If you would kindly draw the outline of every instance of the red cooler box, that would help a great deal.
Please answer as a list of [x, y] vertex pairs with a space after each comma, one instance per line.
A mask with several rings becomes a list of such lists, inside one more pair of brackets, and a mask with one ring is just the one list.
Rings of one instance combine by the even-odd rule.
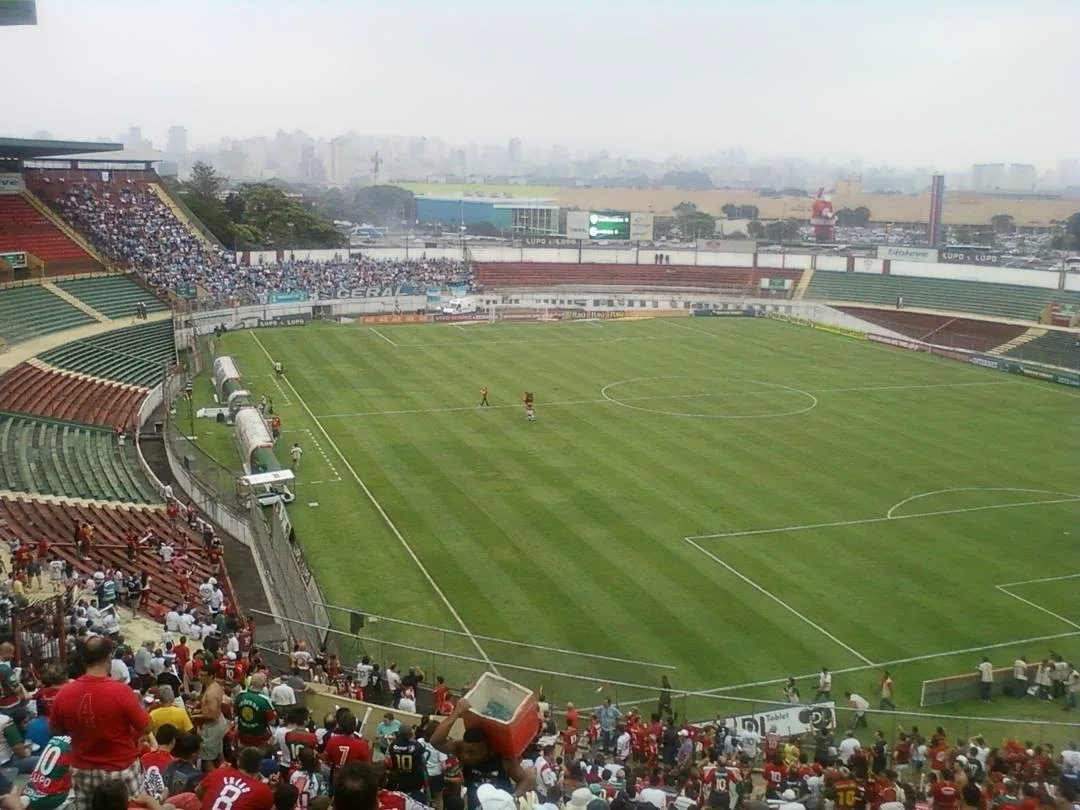
[[[483, 728], [491, 745], [505, 758], [518, 758], [540, 730], [537, 700], [531, 690], [486, 671], [465, 696], [471, 707], [463, 719], [466, 728], [478, 727]], [[485, 715], [481, 713], [491, 701], [499, 703], [511, 712], [510, 720], [506, 721]]]

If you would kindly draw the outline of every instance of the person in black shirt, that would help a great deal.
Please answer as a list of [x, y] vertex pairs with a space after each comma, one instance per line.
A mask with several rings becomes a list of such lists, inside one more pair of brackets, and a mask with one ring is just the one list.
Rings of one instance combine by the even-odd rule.
[[476, 788], [485, 783], [507, 791], [516, 797], [522, 796], [534, 789], [535, 775], [524, 770], [519, 759], [508, 759], [503, 757], [490, 745], [482, 728], [467, 728], [462, 739], [457, 741], [448, 739], [451, 728], [458, 720], [463, 718], [471, 707], [467, 699], [462, 698], [457, 702], [452, 713], [442, 721], [432, 734], [429, 741], [431, 745], [449, 755], [456, 757], [461, 764], [463, 781], [467, 792], [467, 810], [481, 810]]
[[395, 741], [387, 749], [387, 762], [390, 788], [409, 795], [423, 805], [429, 801], [426, 791], [426, 749], [413, 739], [412, 728], [404, 727], [397, 732]]

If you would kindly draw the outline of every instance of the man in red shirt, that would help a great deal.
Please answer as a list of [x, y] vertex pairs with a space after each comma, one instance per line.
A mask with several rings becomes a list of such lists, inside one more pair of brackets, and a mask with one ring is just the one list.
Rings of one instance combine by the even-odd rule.
[[150, 734], [150, 721], [135, 692], [126, 685], [112, 680], [109, 676], [115, 644], [107, 637], [92, 637], [85, 644], [83, 655], [87, 674], [64, 685], [54, 699], [50, 714], [50, 725], [53, 733], [71, 735], [71, 762], [76, 810], [89, 810], [94, 789], [101, 783], [112, 780], [123, 781], [132, 797], [142, 792], [142, 770], [138, 760], [140, 742]]
[[567, 765], [576, 761], [578, 757], [577, 753], [579, 737], [578, 731], [574, 725], [570, 723], [569, 717], [567, 718], [565, 730], [561, 733], [563, 752], [563, 760]]
[[196, 790], [196, 794], [202, 798], [202, 810], [271, 810], [274, 806], [274, 794], [258, 774], [263, 755], [256, 747], [246, 747], [241, 750], [237, 761], [239, 768], [226, 765], [211, 772], [205, 776]]
[[352, 763], [370, 763], [372, 759], [372, 751], [368, 741], [355, 735], [357, 724], [355, 716], [350, 712], [342, 712], [338, 720], [337, 729], [326, 741], [323, 753], [323, 758], [331, 767], [331, 782], [340, 768]]
[[959, 806], [960, 796], [960, 789], [952, 780], [952, 771], [944, 771], [939, 778], [934, 779], [928, 792], [931, 802], [932, 810], [955, 810]]

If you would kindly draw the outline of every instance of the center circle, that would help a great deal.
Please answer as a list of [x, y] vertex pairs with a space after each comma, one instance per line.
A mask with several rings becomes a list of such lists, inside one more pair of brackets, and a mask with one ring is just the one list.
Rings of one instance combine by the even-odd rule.
[[[687, 374], [626, 379], [607, 384], [599, 391], [602, 398], [621, 407], [644, 412], [677, 417], [711, 419], [755, 419], [794, 416], [808, 412], [818, 406], [818, 399], [812, 394], [801, 389], [781, 384], [748, 379], [729, 379], [720, 384], [720, 390], [699, 390], [710, 385], [708, 380], [699, 381], [693, 390], [679, 390], [682, 386], [676, 381], [695, 380]], [[745, 413], [712, 413], [664, 408], [663, 403], [688, 402], [740, 401], [745, 404], [762, 403], [760, 409]], [[644, 392], [635, 396], [627, 390], [634, 385]], [[769, 400], [778, 401], [778, 407], [774, 409], [765, 404]], [[714, 380], [711, 388], [717, 387]], [[616, 390], [622, 397], [615, 395]]]

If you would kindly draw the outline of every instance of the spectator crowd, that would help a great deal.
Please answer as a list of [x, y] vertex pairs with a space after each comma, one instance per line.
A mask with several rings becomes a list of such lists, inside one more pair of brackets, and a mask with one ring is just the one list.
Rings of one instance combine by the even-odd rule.
[[173, 209], [145, 183], [132, 180], [96, 184], [83, 179], [67, 183], [61, 176], [44, 180], [45, 197], [65, 220], [88, 238], [93, 247], [112, 260], [138, 273], [151, 285], [176, 292], [196, 289], [222, 304], [240, 299], [265, 304], [270, 293], [305, 292], [314, 297], [338, 297], [347, 292], [370, 290], [371, 294], [392, 294], [404, 287], [420, 288], [471, 283], [472, 269], [466, 262], [444, 258], [376, 259], [358, 255], [326, 261], [287, 260], [255, 265], [238, 264], [232, 253], [214, 248], [175, 215]]

